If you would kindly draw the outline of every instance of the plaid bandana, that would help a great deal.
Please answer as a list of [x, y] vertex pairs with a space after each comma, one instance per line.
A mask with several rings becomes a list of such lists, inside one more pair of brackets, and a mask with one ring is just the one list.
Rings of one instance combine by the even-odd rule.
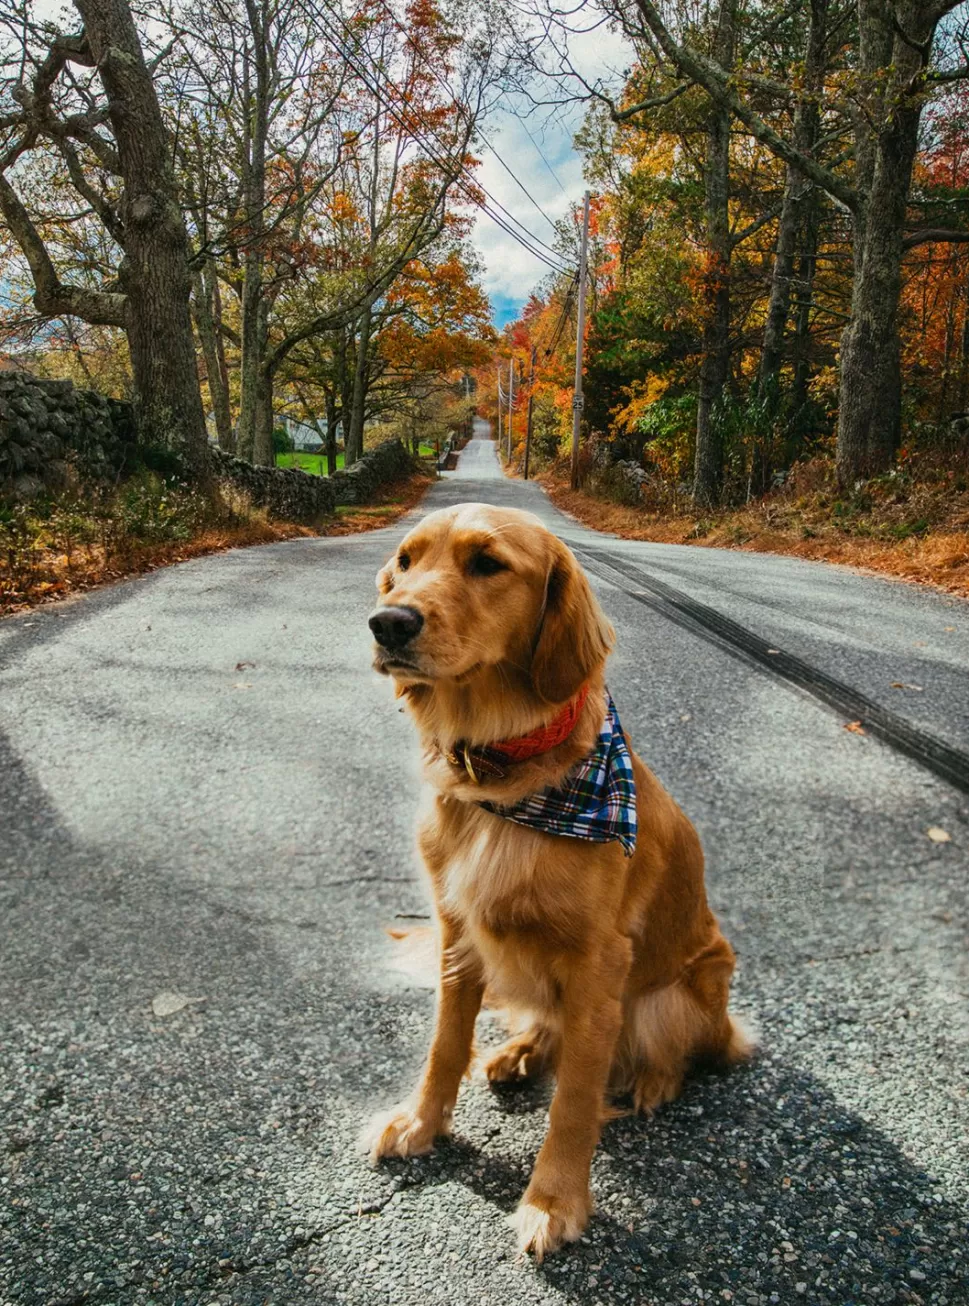
[[552, 834], [596, 842], [620, 841], [628, 858], [635, 850], [637, 829], [636, 791], [631, 756], [625, 740], [615, 704], [607, 691], [605, 720], [593, 750], [581, 761], [558, 788], [549, 788], [528, 796], [513, 806], [503, 808], [485, 801], [481, 806], [501, 817]]

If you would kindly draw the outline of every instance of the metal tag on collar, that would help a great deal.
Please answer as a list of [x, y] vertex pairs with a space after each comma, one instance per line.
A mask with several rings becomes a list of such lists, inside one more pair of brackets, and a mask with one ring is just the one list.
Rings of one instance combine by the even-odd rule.
[[460, 751], [451, 750], [446, 754], [448, 762], [457, 767], [463, 767], [472, 781], [476, 784], [481, 784], [483, 778], [504, 778], [507, 774], [506, 770], [488, 757], [484, 751], [474, 750], [465, 744], [460, 746]]

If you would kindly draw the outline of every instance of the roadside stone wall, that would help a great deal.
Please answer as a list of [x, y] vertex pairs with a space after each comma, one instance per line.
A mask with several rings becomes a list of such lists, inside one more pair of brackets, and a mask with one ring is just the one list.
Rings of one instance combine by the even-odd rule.
[[[0, 496], [26, 499], [64, 484], [72, 469], [83, 480], [106, 480], [116, 478], [128, 462], [135, 466], [136, 432], [132, 405], [75, 387], [72, 382], [43, 380], [25, 372], [0, 372]], [[274, 517], [308, 523], [332, 513], [337, 505], [366, 503], [378, 487], [411, 473], [415, 462], [399, 440], [391, 440], [367, 452], [354, 466], [329, 478], [312, 475], [295, 468], [287, 469], [254, 465], [212, 447], [216, 476], [244, 491], [255, 505], [263, 507]]]
[[253, 504], [265, 508], [272, 517], [309, 524], [321, 517], [332, 513], [338, 501], [335, 488], [329, 478], [312, 475], [295, 468], [289, 469], [255, 465], [214, 448], [212, 452], [218, 477], [247, 494]]
[[272, 516], [309, 523], [343, 505], [367, 503], [379, 486], [402, 478], [414, 470], [414, 461], [400, 440], [390, 440], [372, 449], [347, 471], [338, 471], [331, 478], [312, 475], [295, 468], [285, 469], [254, 465], [215, 449], [214, 453], [218, 474], [248, 494], [254, 504], [265, 507]]
[[367, 502], [379, 486], [402, 478], [414, 470], [414, 460], [401, 441], [394, 439], [385, 442], [370, 450], [348, 470], [336, 472], [329, 480], [334, 484], [337, 504], [358, 504]]
[[72, 466], [84, 479], [105, 479], [117, 474], [136, 438], [131, 405], [74, 386], [70, 380], [44, 380], [23, 372], [0, 372], [0, 492], [24, 498], [63, 484]]

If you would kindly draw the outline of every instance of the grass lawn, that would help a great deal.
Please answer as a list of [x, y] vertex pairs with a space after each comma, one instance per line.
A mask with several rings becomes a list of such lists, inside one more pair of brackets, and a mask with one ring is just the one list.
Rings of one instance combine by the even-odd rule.
[[[312, 454], [301, 452], [276, 454], [276, 467], [285, 468], [297, 467], [310, 474], [322, 476], [327, 475], [325, 454]], [[419, 452], [421, 457], [436, 457], [436, 447], [425, 443], [421, 443]], [[337, 470], [344, 468], [344, 456], [341, 451], [337, 456]]]
[[[326, 454], [312, 454], [300, 452], [294, 453], [281, 453], [276, 455], [276, 465], [281, 468], [288, 468], [297, 467], [310, 474], [322, 476], [326, 476]], [[337, 454], [337, 468], [342, 469], [344, 465], [344, 456], [342, 452]]]

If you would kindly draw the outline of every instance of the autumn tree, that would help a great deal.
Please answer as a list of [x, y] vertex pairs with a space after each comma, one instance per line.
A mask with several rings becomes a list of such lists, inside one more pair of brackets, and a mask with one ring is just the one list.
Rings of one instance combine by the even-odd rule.
[[887, 468], [898, 445], [901, 417], [900, 347], [898, 317], [904, 251], [928, 239], [923, 232], [906, 232], [909, 196], [924, 104], [938, 84], [969, 75], [965, 66], [938, 67], [934, 53], [938, 25], [957, 5], [957, 0], [908, 0], [895, 6], [890, 0], [858, 0], [854, 14], [856, 41], [849, 63], [851, 80], [830, 90], [835, 109], [841, 100], [853, 126], [853, 167], [825, 165], [792, 131], [782, 130], [758, 102], [758, 98], [807, 107], [820, 93], [793, 76], [781, 81], [735, 78], [724, 60], [702, 46], [688, 27], [678, 30], [670, 7], [659, 0], [636, 0], [613, 11], [631, 35], [659, 49], [686, 80], [703, 88], [713, 103], [783, 161], [852, 215], [854, 266], [850, 319], [841, 341], [837, 457], [839, 478], [847, 485]]

